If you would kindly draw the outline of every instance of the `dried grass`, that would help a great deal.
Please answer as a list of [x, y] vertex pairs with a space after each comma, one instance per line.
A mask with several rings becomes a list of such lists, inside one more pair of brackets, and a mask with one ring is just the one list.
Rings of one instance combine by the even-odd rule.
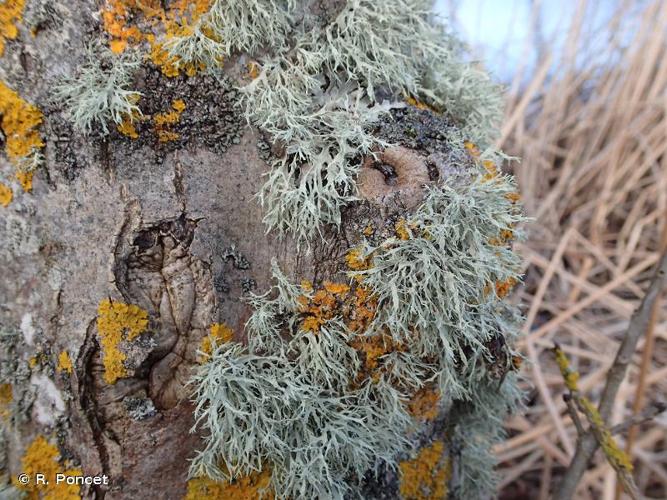
[[[576, 442], [576, 431], [563, 403], [564, 384], [548, 348], [557, 340], [582, 375], [581, 388], [596, 402], [630, 316], [642, 297], [661, 249], [667, 246], [667, 65], [667, 3], [656, 0], [643, 3], [639, 13], [640, 26], [624, 49], [621, 28], [630, 19], [629, 9], [638, 7], [632, 2], [622, 5], [610, 21], [611, 33], [605, 57], [611, 65], [569, 64], [577, 54], [585, 53], [589, 40], [583, 33], [580, 16], [574, 16], [562, 54], [550, 54], [542, 47], [541, 65], [535, 70], [528, 85], [519, 85], [520, 73], [510, 89], [500, 145], [509, 154], [522, 157], [522, 163], [513, 168], [529, 216], [536, 217], [527, 242], [519, 247], [526, 260], [526, 285], [516, 293], [515, 300], [528, 305], [525, 336], [520, 345], [529, 360], [527, 377], [532, 384], [528, 412], [507, 422], [510, 436], [498, 449], [504, 498], [548, 498], [550, 485], [555, 485], [569, 462]], [[663, 298], [656, 309], [650, 334], [643, 338], [615, 406], [612, 425], [624, 421], [647, 402], [667, 399], [667, 301]], [[667, 499], [667, 419], [664, 415], [639, 427], [631, 444], [637, 484], [645, 496]], [[615, 474], [599, 455], [580, 483], [577, 499], [613, 499], [617, 496]], [[550, 70], [552, 60], [558, 60], [555, 73]], [[586, 12], [587, 4], [582, 0], [579, 12]], [[626, 447], [627, 434], [617, 436]]]

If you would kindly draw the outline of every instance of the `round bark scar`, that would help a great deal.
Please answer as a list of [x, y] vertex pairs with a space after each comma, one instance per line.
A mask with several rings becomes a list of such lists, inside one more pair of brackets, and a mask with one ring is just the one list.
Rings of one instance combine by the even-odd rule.
[[396, 198], [408, 209], [414, 208], [422, 202], [424, 195], [424, 185], [431, 183], [425, 158], [416, 151], [400, 146], [395, 146], [378, 153], [376, 158], [367, 157], [364, 161], [360, 170], [357, 183], [359, 191], [361, 197], [374, 203], [384, 205]]

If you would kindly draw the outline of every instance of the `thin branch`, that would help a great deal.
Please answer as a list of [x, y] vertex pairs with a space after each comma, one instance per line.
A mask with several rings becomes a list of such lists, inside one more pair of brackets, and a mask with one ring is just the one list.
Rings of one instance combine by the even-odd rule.
[[[609, 419], [614, 401], [636, 348], [640, 336], [646, 331], [649, 324], [653, 308], [665, 285], [667, 273], [667, 253], [663, 253], [651, 282], [648, 290], [639, 307], [631, 317], [628, 328], [621, 343], [615, 359], [609, 371], [598, 410], [603, 423]], [[590, 431], [578, 439], [576, 452], [570, 465], [560, 483], [559, 488], [555, 491], [554, 500], [571, 500], [576, 490], [577, 486], [589, 463], [598, 448], [599, 444], [594, 433]]]
[[563, 399], [567, 406], [568, 412], [575, 426], [578, 436], [582, 436], [585, 432], [577, 411], [576, 406], [574, 403], [572, 395], [568, 393], [563, 395]]
[[610, 432], [613, 434], [617, 434], [622, 433], [643, 423], [653, 419], [658, 415], [667, 410], [667, 404], [656, 402], [638, 414], [619, 424], [611, 427]]
[[589, 423], [589, 432], [593, 434], [598, 444], [602, 449], [607, 461], [616, 472], [620, 482], [628, 495], [634, 500], [639, 500], [641, 497], [639, 490], [632, 476], [633, 467], [629, 458], [625, 453], [618, 445], [614, 439], [609, 429], [605, 424], [596, 408], [588, 399], [577, 394], [573, 394], [573, 398], [578, 408], [586, 417]]

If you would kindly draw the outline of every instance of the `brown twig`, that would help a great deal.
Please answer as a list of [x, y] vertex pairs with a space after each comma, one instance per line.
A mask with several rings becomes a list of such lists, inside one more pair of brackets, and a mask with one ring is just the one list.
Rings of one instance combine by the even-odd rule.
[[[633, 402], [632, 413], [633, 417], [639, 416], [643, 406], [646, 387], [646, 382], [653, 355], [655, 340], [655, 328], [658, 317], [658, 300], [653, 305], [646, 333], [646, 339], [642, 354], [642, 357], [637, 384], [636, 396]], [[628, 430], [625, 449], [631, 460], [633, 453], [633, 448], [638, 429], [636, 425], [630, 424]], [[667, 212], [666, 210], [662, 231], [660, 246], [661, 252], [667, 252]], [[616, 499], [620, 500], [620, 488], [616, 489]]]
[[[667, 253], [663, 253], [660, 260], [647, 292], [642, 301], [640, 306], [633, 314], [614, 361], [609, 371], [598, 409], [599, 415], [604, 424], [609, 418], [616, 395], [625, 376], [640, 337], [647, 329], [654, 305], [664, 288], [667, 274]], [[555, 491], [554, 500], [571, 500], [576, 490], [577, 486], [591, 459], [599, 446], [595, 433], [590, 430], [578, 439], [575, 455], [570, 465], [560, 483], [560, 487]]]
[[589, 423], [589, 432], [593, 434], [598, 444], [602, 449], [607, 461], [616, 472], [620, 483], [628, 494], [633, 500], [639, 500], [641, 497], [639, 490], [632, 476], [633, 467], [629, 458], [621, 449], [613, 438], [611, 432], [602, 419], [598, 411], [588, 399], [577, 394], [573, 394], [573, 398], [578, 408], [586, 417]]
[[569, 392], [563, 396], [565, 403], [577, 430], [577, 434], [579, 439], [586, 435], [578, 415], [577, 409], [586, 416], [589, 426], [589, 431], [595, 438], [598, 444], [602, 449], [608, 462], [616, 472], [620, 483], [633, 500], [638, 500], [640, 496], [639, 490], [632, 476], [632, 464], [628, 456], [623, 452], [614, 439], [610, 430], [591, 401], [580, 393], [578, 385], [579, 373], [571, 369], [569, 359], [557, 343], [553, 350], [566, 386]]
[[610, 432], [613, 434], [617, 434], [622, 433], [643, 423], [651, 420], [661, 413], [667, 410], [667, 406], [663, 403], [658, 403], [656, 402], [638, 414], [634, 415], [629, 419], [615, 426], [611, 427]]
[[566, 403], [568, 412], [574, 424], [577, 431], [577, 435], [580, 436], [585, 433], [584, 429], [578, 414], [576, 406], [574, 402], [571, 394], [568, 393], [563, 395], [563, 399]]

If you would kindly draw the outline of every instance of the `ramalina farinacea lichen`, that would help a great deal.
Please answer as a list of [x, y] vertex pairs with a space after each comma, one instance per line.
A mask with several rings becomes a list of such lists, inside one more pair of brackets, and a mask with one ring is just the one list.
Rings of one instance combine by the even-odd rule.
[[130, 89], [135, 69], [141, 64], [141, 59], [137, 52], [127, 51], [120, 55], [115, 54], [109, 49], [98, 44], [92, 44], [87, 49], [85, 62], [73, 75], [63, 78], [55, 88], [53, 100], [63, 108], [77, 130], [87, 135], [98, 129], [105, 135], [109, 133], [109, 121], [119, 126], [126, 120], [142, 114], [137, 104], [141, 93]]
[[169, 40], [167, 46], [180, 64], [212, 64], [237, 50], [256, 55], [260, 58], [258, 76], [241, 88], [247, 119], [270, 134], [274, 140], [285, 146], [286, 156], [275, 163], [260, 195], [268, 228], [294, 235], [302, 241], [312, 238], [326, 224], [340, 225], [341, 209], [357, 196], [355, 180], [359, 165], [353, 160], [382, 144], [367, 129], [381, 114], [401, 104], [404, 97], [418, 98], [453, 117], [460, 125], [461, 137], [486, 146], [495, 135], [501, 108], [498, 90], [485, 73], [472, 64], [461, 62], [461, 45], [432, 17], [430, 0], [347, 1], [332, 21], [323, 26], [308, 11], [307, 2], [268, 0], [247, 0], [235, 2], [215, 0], [208, 14], [201, 16], [189, 33]]
[[396, 220], [395, 235], [371, 239], [360, 235], [338, 266], [347, 270], [340, 282], [294, 283], [274, 265], [275, 286], [264, 295], [251, 295], [253, 312], [245, 326], [247, 342], [217, 341], [194, 379], [197, 426], [205, 431], [205, 445], [193, 461], [191, 475], [229, 482], [270, 470], [270, 490], [279, 498], [353, 498], [362, 496], [364, 479], [381, 470], [398, 471], [415, 446], [414, 436], [439, 414], [445, 415], [446, 442], [453, 467], [450, 494], [464, 499], [491, 496], [494, 485], [492, 445], [502, 437], [502, 418], [520, 403], [517, 383], [518, 355], [511, 349], [520, 318], [516, 308], [503, 299], [519, 279], [519, 262], [511, 247], [523, 219], [512, 179], [498, 172], [503, 155], [490, 147], [497, 131], [501, 100], [497, 88], [481, 70], [461, 59], [461, 46], [430, 13], [431, 2], [420, 0], [348, 0], [327, 22], [315, 16], [308, 2], [265, 0], [216, 1], [189, 31], [165, 44], [179, 64], [215, 64], [239, 51], [255, 59], [258, 69], [240, 89], [247, 120], [269, 135], [284, 153], [272, 165], [259, 195], [269, 229], [293, 236], [298, 243], [310, 242], [328, 226], [339, 226], [344, 209], [358, 200], [357, 177], [365, 158], [372, 158], [391, 145], [374, 133], [374, 124], [391, 118], [393, 110], [411, 103], [448, 117], [445, 141], [454, 158], [465, 158], [472, 167], [454, 180], [442, 176], [425, 188], [422, 202]]

